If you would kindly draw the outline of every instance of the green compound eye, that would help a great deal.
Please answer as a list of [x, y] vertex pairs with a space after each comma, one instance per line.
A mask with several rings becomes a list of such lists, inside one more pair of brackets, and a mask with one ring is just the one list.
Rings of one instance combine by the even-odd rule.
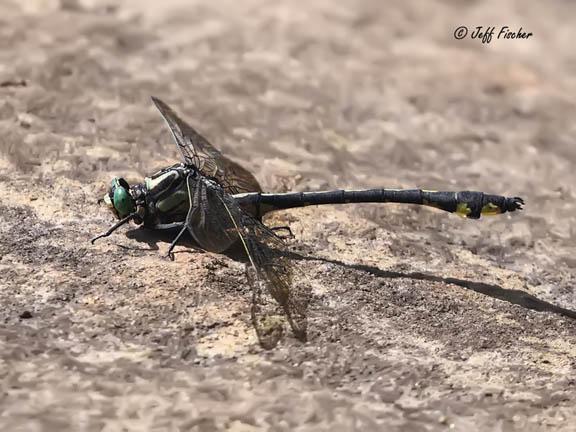
[[124, 179], [115, 178], [112, 182], [113, 196], [113, 204], [120, 217], [122, 218], [134, 212], [134, 201], [127, 188], [128, 184]]

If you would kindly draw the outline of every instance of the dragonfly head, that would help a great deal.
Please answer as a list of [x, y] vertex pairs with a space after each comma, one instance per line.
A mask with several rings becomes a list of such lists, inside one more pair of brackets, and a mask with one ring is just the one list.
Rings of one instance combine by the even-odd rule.
[[127, 181], [124, 178], [116, 177], [112, 180], [108, 193], [104, 196], [103, 200], [116, 217], [116, 218], [121, 219], [127, 216], [135, 211], [135, 202], [130, 192], [130, 187]]

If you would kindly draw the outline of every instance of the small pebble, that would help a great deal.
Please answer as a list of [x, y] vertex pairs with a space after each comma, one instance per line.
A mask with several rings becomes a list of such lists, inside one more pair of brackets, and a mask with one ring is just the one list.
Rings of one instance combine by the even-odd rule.
[[30, 311], [24, 311], [18, 316], [22, 319], [28, 319], [32, 318], [33, 315], [32, 314]]

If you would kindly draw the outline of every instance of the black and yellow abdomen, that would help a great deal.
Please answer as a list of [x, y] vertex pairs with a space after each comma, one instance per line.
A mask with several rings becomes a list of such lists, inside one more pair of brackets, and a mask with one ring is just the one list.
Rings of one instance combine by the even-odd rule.
[[258, 209], [258, 214], [262, 215], [270, 211], [313, 205], [359, 203], [373, 202], [413, 204], [429, 206], [468, 218], [477, 219], [483, 215], [487, 216], [510, 212], [521, 209], [524, 202], [520, 197], [507, 197], [474, 191], [445, 192], [416, 189], [399, 190], [395, 189], [370, 189], [366, 190], [341, 190], [310, 192], [299, 192], [272, 194], [260, 193], [252, 193], [233, 195], [241, 206], [253, 206]]

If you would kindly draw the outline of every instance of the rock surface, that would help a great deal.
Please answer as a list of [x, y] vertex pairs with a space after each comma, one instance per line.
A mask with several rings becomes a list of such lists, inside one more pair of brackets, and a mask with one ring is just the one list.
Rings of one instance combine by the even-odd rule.
[[[576, 5], [561, 1], [400, 1], [390, 4], [374, 0], [316, 1], [54, 0], [3, 0], [0, 9], [0, 430], [13, 431], [266, 431], [309, 431], [572, 430], [576, 421], [575, 370], [576, 186], [576, 51]], [[96, 202], [113, 176], [122, 175], [133, 181], [177, 160], [178, 154], [148, 96], [164, 98], [226, 154], [254, 172], [266, 190], [278, 191], [352, 187], [417, 187], [452, 190], [472, 189], [526, 198], [524, 213], [473, 222], [428, 209], [385, 204], [301, 209], [275, 214], [270, 225], [290, 225], [297, 238], [293, 245], [317, 258], [300, 264], [313, 285], [309, 342], [303, 344], [288, 336], [268, 353], [258, 348], [249, 321], [250, 294], [242, 263], [231, 257], [179, 248], [174, 263], [162, 258], [171, 239], [132, 228], [91, 246], [87, 240], [110, 226], [111, 218]], [[507, 25], [535, 33], [529, 40], [455, 40], [452, 33], [459, 25]]]

